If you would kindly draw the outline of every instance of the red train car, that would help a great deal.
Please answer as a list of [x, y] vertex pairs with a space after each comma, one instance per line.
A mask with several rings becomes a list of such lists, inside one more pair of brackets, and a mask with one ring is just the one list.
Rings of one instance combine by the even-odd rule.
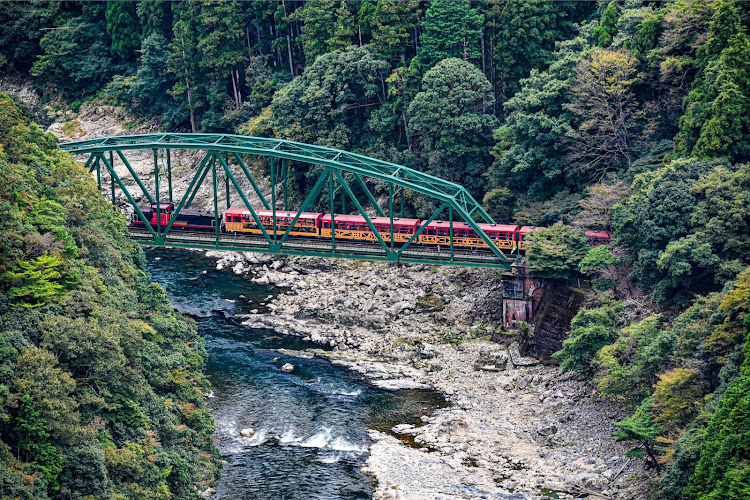
[[587, 243], [593, 247], [603, 245], [609, 246], [611, 241], [611, 232], [607, 231], [597, 231], [589, 230], [585, 232], [587, 239]]
[[[172, 230], [201, 231], [214, 231], [215, 225], [215, 221], [214, 212], [188, 209], [182, 209], [172, 226]], [[162, 228], [166, 228], [173, 216], [175, 209], [174, 203], [160, 203], [159, 208], [160, 223]], [[139, 208], [149, 222], [152, 227], [158, 227], [156, 204], [149, 206], [140, 206]], [[132, 221], [132, 225], [136, 227], [145, 227], [145, 225], [138, 215], [134, 214]]]

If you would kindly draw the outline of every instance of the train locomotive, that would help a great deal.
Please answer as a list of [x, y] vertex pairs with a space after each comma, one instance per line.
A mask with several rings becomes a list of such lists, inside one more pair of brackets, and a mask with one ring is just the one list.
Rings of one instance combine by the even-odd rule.
[[[289, 232], [289, 236], [311, 238], [348, 240], [376, 242], [377, 238], [363, 216], [302, 212], [295, 223], [296, 212], [276, 210], [276, 232], [283, 234], [294, 224]], [[514, 251], [525, 251], [528, 237], [533, 232], [548, 229], [540, 226], [523, 226], [508, 224], [494, 224], [478, 223], [477, 225], [499, 249]], [[392, 232], [390, 217], [372, 217], [371, 221], [384, 242], [405, 243], [425, 224], [419, 219], [394, 218]], [[229, 208], [219, 216], [219, 232], [223, 234], [261, 234], [262, 230], [248, 209]], [[172, 224], [171, 230], [198, 232], [216, 232], [216, 219], [213, 211], [182, 209]], [[425, 228], [413, 242], [415, 244], [433, 246], [450, 246], [451, 222], [435, 220], [426, 224]], [[458, 248], [479, 249], [489, 249], [488, 245], [468, 223], [453, 221], [453, 246]], [[161, 220], [157, 220], [157, 205], [138, 207], [153, 228], [167, 226], [172, 220], [175, 210], [174, 203], [160, 203], [158, 212]], [[586, 237], [591, 246], [608, 245], [611, 237], [608, 231], [586, 231]], [[255, 210], [256, 214], [266, 232], [273, 231], [273, 210]], [[136, 213], [131, 223], [131, 227], [146, 227], [143, 221]]]

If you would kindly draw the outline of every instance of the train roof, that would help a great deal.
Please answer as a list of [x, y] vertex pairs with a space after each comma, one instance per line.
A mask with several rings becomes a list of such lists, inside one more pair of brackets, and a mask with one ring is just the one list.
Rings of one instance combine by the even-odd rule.
[[[225, 215], [235, 216], [246, 215], [250, 215], [250, 211], [245, 208], [230, 208], [226, 210]], [[317, 219], [324, 214], [318, 213], [302, 212], [299, 219], [306, 220], [312, 219], [313, 220]], [[276, 210], [276, 217], [295, 217], [297, 213], [296, 211], [290, 211]], [[255, 210], [255, 213], [260, 217], [273, 217], [273, 210], [262, 210]]]
[[599, 231], [589, 230], [585, 232], [585, 236], [592, 238], [610, 239], [612, 234], [608, 231]]
[[520, 228], [520, 232], [523, 233], [527, 233], [536, 231], [540, 230], [544, 230], [548, 229], [548, 227], [538, 226], [524, 226]]
[[[365, 225], [366, 221], [362, 215], [342, 215], [334, 214], [333, 219], [338, 222], [360, 223]], [[394, 218], [394, 226], [402, 226], [415, 227], [419, 224], [420, 220], [418, 219]], [[390, 217], [371, 217], [372, 224], [385, 224], [390, 225]], [[327, 222], [331, 220], [331, 214], [324, 214], [321, 220]]]
[[[498, 224], [494, 225], [483, 223], [478, 223], [479, 228], [486, 232], [490, 231], [493, 232], [514, 232], [520, 227], [516, 225]], [[434, 221], [427, 225], [428, 228], [433, 229], [449, 229], [451, 225], [449, 221], [444, 221]], [[454, 230], [461, 229], [472, 229], [470, 225], [463, 221], [454, 221], [453, 226]]]

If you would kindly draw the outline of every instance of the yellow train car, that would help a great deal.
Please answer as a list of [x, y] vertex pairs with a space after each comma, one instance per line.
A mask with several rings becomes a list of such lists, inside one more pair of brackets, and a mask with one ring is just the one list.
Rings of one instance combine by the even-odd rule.
[[[230, 232], [254, 233], [261, 234], [261, 230], [248, 209], [230, 208], [224, 214], [225, 231]], [[302, 236], [315, 237], [319, 235], [320, 226], [319, 222], [323, 215], [322, 213], [311, 213], [303, 212], [297, 220], [289, 234], [295, 236]], [[277, 234], [284, 234], [295, 218], [297, 212], [276, 211], [276, 228]], [[255, 210], [256, 214], [267, 232], [273, 232], [273, 210]]]
[[[362, 216], [350, 215], [339, 215], [323, 214], [321, 221], [320, 238], [331, 238], [333, 229], [335, 238], [340, 239], [367, 241], [378, 241], [376, 236]], [[410, 239], [419, 228], [419, 219], [404, 219], [394, 218], [393, 226], [393, 238], [394, 242], [404, 243]], [[377, 230], [384, 242], [391, 242], [390, 217], [375, 217], [370, 220]]]

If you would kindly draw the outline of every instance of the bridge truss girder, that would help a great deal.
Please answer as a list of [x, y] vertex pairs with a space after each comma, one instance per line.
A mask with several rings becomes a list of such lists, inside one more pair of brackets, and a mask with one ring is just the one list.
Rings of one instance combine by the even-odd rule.
[[[102, 171], [106, 170], [110, 178], [113, 204], [115, 200], [115, 184], [123, 192], [147, 230], [141, 234], [132, 234], [136, 240], [145, 245], [215, 249], [405, 262], [503, 268], [510, 269], [510, 261], [477, 224], [475, 216], [490, 224], [495, 222], [462, 186], [403, 166], [344, 151], [278, 139], [248, 137], [222, 134], [186, 134], [168, 133], [109, 137], [61, 144], [61, 149], [77, 155], [89, 154], [86, 167], [96, 172], [98, 186], [102, 189]], [[354, 245], [350, 240], [337, 242], [334, 230], [326, 248], [289, 238], [289, 233], [303, 212], [310, 210], [327, 187], [331, 213], [335, 219], [335, 198], [340, 195], [341, 213], [346, 213], [346, 199], [350, 199], [375, 236], [377, 245]], [[171, 150], [202, 150], [206, 152], [167, 226], [161, 227], [161, 199], [159, 153], [161, 149], [168, 187], [168, 201], [175, 202], [172, 181]], [[189, 207], [210, 172], [215, 219], [213, 240], [209, 242], [203, 234], [188, 239], [184, 233], [172, 231], [172, 224], [182, 210]], [[283, 211], [291, 214], [288, 203], [289, 162], [322, 166], [320, 175], [285, 231], [279, 230], [276, 223], [278, 178], [283, 187]], [[404, 190], [420, 193], [439, 201], [439, 207], [409, 240], [400, 244], [395, 243], [393, 235], [394, 201], [398, 195], [402, 218], [404, 214]], [[261, 230], [262, 238], [239, 238], [220, 233], [218, 197], [221, 174], [226, 188], [227, 209], [230, 203], [230, 187], [233, 187]], [[386, 210], [379, 205], [363, 178], [371, 178], [388, 186], [388, 203], [387, 212], [391, 222], [391, 232], [388, 244], [374, 225], [349, 184], [354, 181], [365, 198], [381, 218], [386, 216]], [[447, 209], [451, 229], [447, 254], [440, 249], [436, 252], [413, 245], [428, 223], [438, 218]], [[147, 200], [157, 207], [157, 227], [152, 227], [114, 167], [115, 153]], [[154, 192], [150, 192], [126, 158], [125, 150], [153, 150]], [[472, 228], [489, 247], [488, 251], [477, 253], [454, 248], [453, 224], [462, 221]], [[270, 203], [240, 155], [268, 156], [271, 184]], [[247, 179], [264, 208], [273, 212], [273, 229], [266, 230], [232, 170], [232, 165]]]

